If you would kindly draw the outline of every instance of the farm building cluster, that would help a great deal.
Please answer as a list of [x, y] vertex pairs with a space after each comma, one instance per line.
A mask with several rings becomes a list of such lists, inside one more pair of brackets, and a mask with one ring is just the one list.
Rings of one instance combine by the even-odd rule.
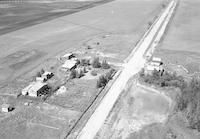
[[63, 71], [68, 71], [76, 68], [78, 61], [77, 57], [76, 59], [74, 55], [75, 54], [69, 53], [66, 54], [61, 57], [61, 60], [65, 61], [63, 65], [61, 66]]
[[48, 88], [48, 86], [46, 82], [46, 81], [51, 78], [54, 74], [50, 72], [46, 71], [40, 76], [42, 77], [36, 77], [36, 80], [35, 81], [30, 83], [28, 86], [23, 89], [22, 88], [21, 94], [25, 96], [26, 95], [33, 97], [38, 97], [38, 96], [43, 94], [45, 90], [49, 89]]
[[148, 63], [147, 61], [147, 65], [146, 63], [144, 70], [145, 68], [145, 74], [150, 74], [151, 75], [152, 74], [154, 70], [159, 71], [161, 75], [164, 73], [164, 69], [162, 59], [157, 57], [152, 57], [150, 61]]
[[14, 107], [9, 104], [3, 104], [1, 107], [1, 111], [5, 113], [10, 112], [14, 110]]

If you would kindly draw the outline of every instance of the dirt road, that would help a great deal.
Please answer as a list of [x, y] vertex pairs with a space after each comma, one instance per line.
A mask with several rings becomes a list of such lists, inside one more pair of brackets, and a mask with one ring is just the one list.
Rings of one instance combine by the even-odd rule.
[[153, 24], [152, 26], [147, 32], [138, 44], [135, 49], [136, 49], [134, 54], [130, 59], [125, 65], [123, 70], [121, 74], [115, 82], [107, 94], [99, 105], [86, 124], [82, 130], [79, 134], [77, 138], [80, 139], [90, 139], [94, 138], [96, 134], [103, 124], [110, 111], [124, 88], [126, 84], [130, 78], [131, 77], [137, 73], [144, 67], [145, 61], [144, 57], [143, 57], [146, 51], [152, 43], [154, 43], [155, 39], [159, 33], [160, 32], [163, 25], [164, 27], [167, 21], [168, 24], [169, 20], [167, 20], [170, 15], [171, 18], [172, 11], [175, 9], [172, 7], [176, 6], [176, 2], [174, 1], [175, 0], [171, 1], [167, 7], [159, 17]]

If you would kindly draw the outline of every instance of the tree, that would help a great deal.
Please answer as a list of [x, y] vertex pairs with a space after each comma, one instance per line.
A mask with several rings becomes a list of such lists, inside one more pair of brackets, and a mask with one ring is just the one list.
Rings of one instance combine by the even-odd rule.
[[90, 65], [90, 63], [89, 59], [81, 59], [80, 62], [81, 67], [82, 66], [86, 66]]
[[84, 67], [83, 70], [84, 73], [87, 73], [86, 67]]
[[100, 68], [101, 67], [101, 63], [99, 61], [99, 57], [97, 57], [93, 59], [92, 64], [93, 68]]
[[109, 69], [110, 67], [110, 66], [105, 59], [104, 61], [103, 59], [101, 66], [103, 69]]
[[44, 74], [45, 70], [43, 69], [42, 68], [40, 73], [43, 74]]
[[80, 78], [84, 76], [84, 73], [82, 69], [81, 69], [77, 71], [76, 72], [76, 78]]
[[101, 75], [98, 80], [97, 83], [97, 88], [103, 87], [106, 86], [107, 82], [108, 82], [104, 75]]
[[92, 72], [91, 70], [91, 75], [96, 76], [97, 76], [97, 71], [93, 70]]
[[112, 79], [112, 76], [115, 71], [114, 69], [110, 69], [105, 75], [106, 80], [108, 81]]

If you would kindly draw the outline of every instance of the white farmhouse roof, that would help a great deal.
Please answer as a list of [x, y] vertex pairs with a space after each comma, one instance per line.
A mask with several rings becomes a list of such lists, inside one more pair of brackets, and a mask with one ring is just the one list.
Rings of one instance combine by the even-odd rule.
[[157, 66], [149, 65], [147, 65], [146, 70], [151, 71], [155, 70], [159, 71], [161, 69]]
[[153, 57], [152, 60], [154, 62], [162, 62], [161, 58], [155, 57]]
[[2, 112], [9, 112], [11, 108], [12, 107], [8, 104], [3, 104], [2, 107]]
[[62, 68], [71, 69], [76, 65], [77, 61], [71, 60], [66, 60], [64, 64], [63, 63]]
[[148, 64], [155, 66], [160, 66], [160, 63], [156, 62], [151, 62]]

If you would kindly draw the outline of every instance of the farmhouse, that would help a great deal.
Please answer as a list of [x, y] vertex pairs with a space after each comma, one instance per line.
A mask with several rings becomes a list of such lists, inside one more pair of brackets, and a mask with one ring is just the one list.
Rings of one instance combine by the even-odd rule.
[[152, 59], [152, 63], [153, 62], [161, 63], [162, 61], [162, 59], [157, 57], [153, 57]]
[[155, 66], [159, 66], [158, 67], [162, 64], [159, 62], [150, 62], [149, 65]]
[[35, 82], [35, 83], [28, 91], [28, 95], [32, 97], [37, 97], [40, 93], [41, 95], [43, 91], [48, 88], [47, 84], [42, 82]]
[[64, 64], [62, 65], [62, 69], [65, 70], [70, 70], [76, 68], [77, 62], [78, 61], [72, 60], [66, 60]]
[[32, 83], [23, 89], [22, 90], [21, 94], [24, 95], [28, 95], [32, 97], [36, 97], [41, 93], [48, 87], [46, 83], [40, 82], [32, 82]]

